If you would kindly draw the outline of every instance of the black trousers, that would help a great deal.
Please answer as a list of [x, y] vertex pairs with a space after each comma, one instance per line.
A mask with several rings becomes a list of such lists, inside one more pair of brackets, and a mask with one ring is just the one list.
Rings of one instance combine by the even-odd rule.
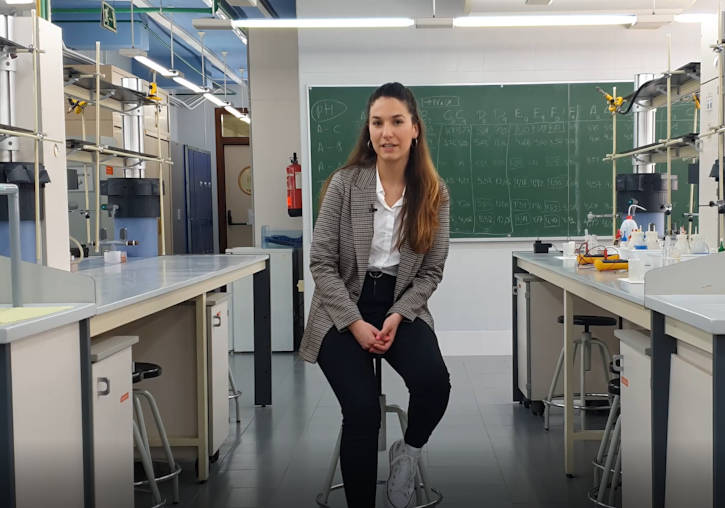
[[[317, 359], [341, 406], [343, 419], [340, 461], [348, 508], [373, 508], [375, 504], [377, 467], [377, 442], [381, 416], [377, 385], [373, 364], [374, 355], [362, 349], [350, 331], [340, 333], [334, 326], [325, 336]], [[417, 319], [412, 322], [401, 321], [392, 345], [383, 356], [402, 377], [410, 393], [408, 412], [409, 424], [404, 437], [407, 444], [416, 447], [423, 447], [442, 417], [448, 404], [450, 389], [449, 374], [442, 357], [435, 334], [424, 321]], [[376, 279], [367, 274], [358, 306], [363, 319], [380, 329], [393, 302], [395, 278], [385, 274]]]

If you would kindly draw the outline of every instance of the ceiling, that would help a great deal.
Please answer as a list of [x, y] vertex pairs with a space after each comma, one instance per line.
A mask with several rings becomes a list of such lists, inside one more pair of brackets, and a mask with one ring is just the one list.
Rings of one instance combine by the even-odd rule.
[[[130, 9], [130, 2], [107, 0], [116, 10], [118, 31], [114, 33], [100, 27], [100, 2], [96, 0], [52, 0], [52, 21], [62, 27], [64, 42], [68, 47], [78, 50], [94, 50], [96, 41], [101, 41], [101, 50], [115, 50], [132, 47], [130, 13], [121, 11]], [[173, 13], [165, 12], [160, 15], [171, 20], [174, 26], [174, 68], [183, 72], [186, 78], [198, 84], [202, 84], [201, 73], [202, 65], [198, 42], [200, 37], [192, 25], [192, 19], [211, 16], [204, 13]], [[135, 13], [133, 27], [134, 47], [147, 51], [148, 57], [171, 69], [170, 30], [159, 23], [159, 14]], [[203, 39], [206, 56], [210, 53], [218, 58], [219, 62], [223, 61], [222, 51], [227, 51], [226, 62], [230, 71], [227, 79], [229, 83], [247, 78], [247, 47], [230, 31], [208, 31]], [[203, 0], [135, 0], [134, 8], [141, 6], [171, 8], [210, 8]], [[295, 0], [259, 0], [273, 17], [295, 17]], [[227, 4], [227, 9], [234, 18], [258, 18], [265, 17], [262, 9], [250, 7], [232, 7]], [[208, 77], [221, 85], [224, 76], [221, 70], [222, 65], [215, 66], [205, 59], [205, 72]], [[145, 78], [151, 77], [151, 70], [133, 61], [133, 73]], [[176, 88], [176, 84], [169, 80], [159, 79], [159, 86], [166, 88]], [[197, 42], [195, 47], [179, 35], [178, 30], [182, 30]], [[62, 12], [57, 9], [93, 9], [93, 12]]]
[[537, 1], [530, 1], [528, 5], [525, 0], [465, 0], [465, 10], [467, 14], [517, 13], [534, 12], [581, 12], [585, 11], [596, 12], [606, 12], [627, 13], [650, 12], [654, 9], [657, 13], [666, 13], [679, 12], [688, 9], [694, 4], [696, 0], [610, 0], [606, 1], [598, 0], [552, 0], [549, 6], [536, 5]]
[[[655, 6], [657, 13], [675, 13], [698, 10], [703, 7], [708, 8], [719, 0], [584, 0], [552, 0], [549, 6], [527, 5], [526, 0], [437, 0], [393, 0], [385, 2], [390, 12], [372, 12], [372, 6], [362, 4], [357, 0], [335, 0], [319, 14], [312, 11], [308, 14], [326, 17], [343, 16], [383, 16], [387, 15], [424, 16], [436, 5], [439, 16], [449, 16], [536, 12], [593, 12], [650, 13]], [[147, 51], [150, 58], [165, 66], [179, 70], [192, 82], [202, 85], [199, 35], [192, 25], [192, 19], [211, 16], [203, 13], [165, 13], [161, 16], [173, 20], [174, 26], [184, 31], [193, 43], [175, 35], [174, 42], [175, 62], [171, 66], [169, 29], [159, 24], [159, 14], [134, 14], [134, 46]], [[130, 13], [120, 11], [130, 7], [130, 2], [106, 0], [117, 9], [118, 32], [114, 34], [99, 27], [99, 0], [53, 0], [53, 21], [64, 29], [64, 40], [69, 47], [82, 50], [93, 49], [97, 40], [101, 41], [102, 49], [113, 50], [131, 47], [131, 32]], [[217, 57], [217, 66], [206, 62], [205, 70], [208, 77], [221, 85], [224, 75], [221, 70], [222, 52], [227, 51], [228, 80], [232, 82], [247, 78], [247, 47], [230, 31], [216, 30], [206, 32], [203, 40], [206, 50]], [[296, 0], [257, 0], [265, 8], [243, 7], [232, 7], [224, 2], [234, 0], [217, 0], [224, 5], [233, 18], [265, 18], [265, 11], [270, 17], [291, 18], [296, 17]], [[190, 8], [208, 8], [213, 0], [134, 0], [134, 6]], [[151, 71], [134, 61], [133, 70], [137, 75], [147, 78], [151, 77]], [[60, 13], [55, 10], [70, 8], [94, 9], [92, 13]], [[177, 88], [176, 84], [168, 80], [159, 79], [159, 85], [165, 88]], [[533, 4], [538, 0], [527, 0]]]

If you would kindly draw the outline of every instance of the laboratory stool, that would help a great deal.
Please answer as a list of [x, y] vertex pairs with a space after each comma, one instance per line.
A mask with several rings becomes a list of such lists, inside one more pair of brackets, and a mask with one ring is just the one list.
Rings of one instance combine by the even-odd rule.
[[[146, 390], [133, 389], [134, 417], [133, 427], [135, 444], [138, 450], [147, 480], [134, 482], [134, 487], [149, 486], [155, 503], [153, 507], [163, 506], [166, 502], [161, 498], [158, 486], [159, 482], [173, 480], [173, 503], [179, 503], [179, 483], [178, 478], [181, 472], [180, 466], [175, 462], [162, 420], [154, 397]], [[141, 400], [146, 400], [152, 414], [164, 451], [168, 465], [168, 473], [157, 476], [154, 470], [154, 465], [151, 458], [151, 452], [141, 404]], [[132, 379], [134, 384], [146, 379], [159, 377], [162, 373], [161, 367], [157, 364], [140, 362], [134, 362], [134, 367]]]
[[609, 393], [613, 398], [604, 433], [596, 457], [592, 462], [594, 469], [594, 484], [588, 495], [589, 499], [597, 505], [607, 508], [616, 508], [616, 492], [621, 483], [621, 464], [622, 460], [621, 445], [620, 377], [610, 380], [608, 388]]
[[[387, 447], [386, 424], [386, 414], [393, 413], [397, 415], [403, 435], [406, 431], [408, 423], [407, 413], [397, 405], [387, 405], [386, 396], [382, 391], [382, 375], [381, 356], [375, 356], [375, 368], [378, 390], [378, 394], [381, 410], [381, 425], [378, 438], [378, 452], [385, 451]], [[418, 463], [415, 481], [415, 503], [414, 508], [425, 508], [434, 506], [442, 501], [442, 494], [436, 489], [430, 487], [422, 453]], [[333, 485], [333, 480], [340, 456], [342, 430], [341, 426], [337, 439], [336, 444], [325, 480], [322, 492], [317, 495], [316, 500], [318, 505], [324, 508], [329, 508], [328, 500], [330, 492], [344, 488], [344, 483]], [[378, 485], [384, 485], [387, 480], [377, 480]]]
[[[239, 399], [242, 393], [237, 387], [235, 380], [233, 376], [231, 363], [230, 362], [228, 369], [229, 390], [228, 399], [235, 399], [235, 406], [236, 422], [240, 424], [240, 401]], [[229, 355], [233, 355], [233, 351], [230, 351]]]
[[[591, 348], [596, 345], [599, 349], [605, 378], [609, 379], [609, 371], [610, 355], [607, 345], [600, 340], [592, 337], [589, 329], [593, 326], [617, 326], [617, 321], [614, 317], [579, 315], [573, 315], [573, 325], [584, 326], [584, 330], [579, 339], [574, 340], [574, 349], [573, 354], [575, 360], [577, 351], [581, 345], [580, 380], [580, 392], [573, 394], [579, 397], [578, 403], [576, 398], [572, 407], [580, 410], [581, 418], [581, 430], [585, 430], [585, 416], [587, 411], [595, 410], [600, 411], [610, 409], [610, 405], [587, 406], [587, 401], [608, 399], [608, 394], [586, 393], [586, 372], [591, 371]], [[545, 405], [544, 416], [544, 429], [549, 431], [549, 419], [551, 406], [564, 407], [563, 394], [553, 395], [561, 375], [564, 362], [564, 347], [562, 346], [548, 394], [546, 399], [542, 401]], [[558, 322], [564, 324], [564, 316], [558, 316]]]

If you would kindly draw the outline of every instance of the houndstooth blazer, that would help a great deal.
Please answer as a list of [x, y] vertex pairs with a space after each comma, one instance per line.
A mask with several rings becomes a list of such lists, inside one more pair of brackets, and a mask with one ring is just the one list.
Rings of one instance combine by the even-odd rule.
[[[307, 361], [315, 363], [323, 339], [333, 325], [341, 332], [355, 321], [362, 318], [357, 306], [368, 265], [368, 260], [374, 232], [374, 214], [370, 210], [377, 200], [376, 189], [376, 171], [373, 167], [342, 169], [332, 177], [317, 218], [310, 253], [310, 268], [315, 284], [308, 320], [300, 346], [300, 356]], [[400, 246], [400, 260], [394, 294], [395, 302], [387, 313], [400, 313], [406, 321], [419, 317], [433, 329], [433, 320], [426, 303], [441, 280], [449, 245], [449, 199], [447, 187], [441, 182], [441, 205], [439, 213], [439, 229], [431, 249], [426, 254], [416, 254], [405, 239]]]

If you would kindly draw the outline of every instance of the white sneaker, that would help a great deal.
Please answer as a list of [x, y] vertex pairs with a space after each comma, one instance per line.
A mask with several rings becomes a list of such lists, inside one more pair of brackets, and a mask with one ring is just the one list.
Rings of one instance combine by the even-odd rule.
[[389, 451], [390, 471], [386, 486], [388, 503], [394, 508], [406, 508], [410, 504], [413, 494], [415, 486], [415, 477], [417, 470], [417, 459], [407, 452], [405, 442], [401, 439], [394, 442], [391, 446]]

